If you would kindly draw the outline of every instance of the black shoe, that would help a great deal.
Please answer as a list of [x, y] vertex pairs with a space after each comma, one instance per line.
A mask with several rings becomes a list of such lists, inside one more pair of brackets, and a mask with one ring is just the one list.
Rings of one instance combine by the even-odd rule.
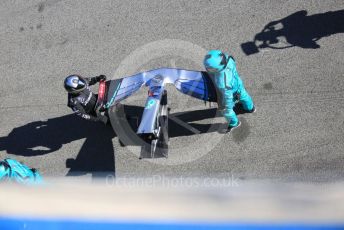
[[233, 127], [229, 126], [226, 124], [227, 125], [222, 125], [218, 131], [219, 133], [224, 134], [229, 133], [233, 130], [240, 126], [241, 124], [241, 122], [239, 121], [237, 126]]
[[246, 113], [255, 113], [256, 111], [256, 109], [254, 105], [253, 108], [250, 110], [245, 110]]

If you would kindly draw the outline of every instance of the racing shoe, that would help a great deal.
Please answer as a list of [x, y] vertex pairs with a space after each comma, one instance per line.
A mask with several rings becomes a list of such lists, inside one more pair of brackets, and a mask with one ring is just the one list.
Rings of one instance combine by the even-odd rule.
[[219, 132], [220, 133], [224, 134], [229, 133], [233, 130], [240, 126], [241, 124], [241, 122], [239, 121], [237, 126], [232, 127], [227, 125], [227, 124], [220, 127]]
[[256, 109], [254, 105], [253, 108], [250, 110], [245, 110], [246, 113], [255, 113], [256, 111]]

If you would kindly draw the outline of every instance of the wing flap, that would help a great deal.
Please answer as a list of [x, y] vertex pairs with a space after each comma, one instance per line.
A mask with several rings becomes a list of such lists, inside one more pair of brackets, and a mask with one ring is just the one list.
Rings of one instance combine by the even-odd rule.
[[210, 77], [206, 72], [190, 71], [184, 73], [181, 77], [176, 80], [174, 84], [179, 91], [190, 96], [197, 98], [201, 100], [212, 102], [216, 102], [217, 101], [216, 90], [211, 78]]

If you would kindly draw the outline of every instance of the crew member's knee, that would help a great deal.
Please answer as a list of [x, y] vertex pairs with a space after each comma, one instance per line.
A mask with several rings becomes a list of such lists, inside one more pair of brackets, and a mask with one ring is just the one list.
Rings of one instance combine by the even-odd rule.
[[240, 94], [240, 100], [239, 100], [245, 110], [252, 110], [254, 106], [253, 101], [251, 97], [247, 92], [245, 89], [243, 89]]

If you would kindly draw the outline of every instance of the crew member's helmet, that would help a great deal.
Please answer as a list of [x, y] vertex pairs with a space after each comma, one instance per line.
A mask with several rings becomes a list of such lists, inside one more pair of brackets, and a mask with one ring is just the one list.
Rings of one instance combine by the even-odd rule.
[[5, 162], [1, 161], [0, 162], [0, 181], [4, 179], [8, 178], [8, 177], [10, 173], [10, 169], [9, 167]]
[[210, 50], [207, 54], [204, 59], [204, 65], [207, 71], [213, 73], [220, 72], [224, 70], [227, 66], [229, 57], [228, 56], [228, 55], [219, 50]]
[[78, 75], [71, 75], [67, 77], [66, 77], [64, 81], [64, 87], [67, 91], [67, 92], [71, 93], [76, 94], [82, 91], [86, 88], [87, 84], [86, 80], [82, 77]]

